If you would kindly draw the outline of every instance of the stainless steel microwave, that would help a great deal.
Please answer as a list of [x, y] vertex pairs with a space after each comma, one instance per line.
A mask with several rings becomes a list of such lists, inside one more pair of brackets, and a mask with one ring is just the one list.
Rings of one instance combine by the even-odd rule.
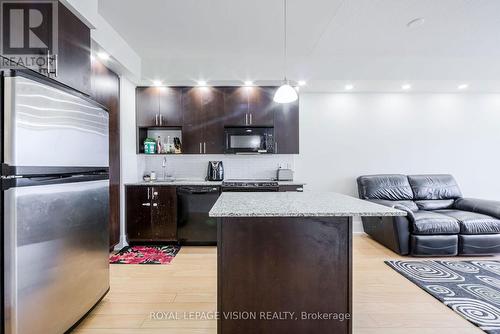
[[225, 153], [241, 154], [264, 153], [274, 153], [274, 127], [225, 127]]

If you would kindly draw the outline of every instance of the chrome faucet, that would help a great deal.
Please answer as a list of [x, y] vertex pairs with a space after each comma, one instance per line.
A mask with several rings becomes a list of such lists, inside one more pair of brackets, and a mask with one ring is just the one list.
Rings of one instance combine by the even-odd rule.
[[162, 165], [163, 175], [163, 180], [166, 180], [167, 178], [166, 170], [167, 164], [167, 158], [165, 157], [163, 157]]

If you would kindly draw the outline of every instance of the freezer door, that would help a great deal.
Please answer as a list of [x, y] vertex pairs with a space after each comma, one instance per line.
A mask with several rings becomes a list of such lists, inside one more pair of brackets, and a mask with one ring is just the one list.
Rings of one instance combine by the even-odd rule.
[[52, 333], [63, 333], [82, 317], [109, 289], [108, 238], [108, 180], [97, 181], [12, 188], [4, 192], [4, 227], [5, 327], [5, 334]]
[[19, 76], [4, 77], [4, 92], [5, 96], [3, 110], [4, 126], [4, 163], [14, 166], [48, 167], [52, 166], [63, 167], [109, 167], [108, 136], [108, 127], [109, 115], [105, 110], [78, 96], [31, 79]]

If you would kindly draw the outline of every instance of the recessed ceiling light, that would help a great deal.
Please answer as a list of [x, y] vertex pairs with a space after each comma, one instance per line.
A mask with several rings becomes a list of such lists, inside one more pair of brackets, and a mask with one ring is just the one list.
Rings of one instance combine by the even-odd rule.
[[306, 85], [306, 81], [302, 80], [300, 80], [296, 83], [300, 86], [305, 86]]
[[408, 90], [411, 89], [411, 85], [409, 84], [404, 84], [400, 87], [404, 90]]
[[344, 86], [345, 90], [351, 90], [355, 87], [351, 84], [348, 84]]
[[413, 28], [421, 26], [425, 23], [425, 18], [421, 17], [410, 20], [407, 24], [408, 29], [409, 28]]
[[253, 81], [252, 81], [246, 80], [248, 81], [244, 81], [244, 85], [247, 86], [253, 86], [254, 85]]
[[105, 60], [109, 60], [110, 56], [110, 55], [104, 52], [98, 52], [97, 55], [100, 59]]
[[207, 85], [207, 81], [203, 80], [199, 80], [197, 83], [198, 86], [205, 86]]
[[460, 90], [464, 90], [468, 88], [469, 87], [468, 84], [460, 84], [457, 88]]
[[153, 83], [154, 86], [162, 86], [163, 84], [164, 83], [160, 80], [154, 80]]

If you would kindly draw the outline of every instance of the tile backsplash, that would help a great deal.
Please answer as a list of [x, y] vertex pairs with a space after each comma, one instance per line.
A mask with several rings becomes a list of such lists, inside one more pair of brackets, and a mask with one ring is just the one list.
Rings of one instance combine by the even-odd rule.
[[158, 177], [162, 177], [162, 163], [165, 156], [167, 160], [167, 175], [177, 178], [186, 178], [201, 179], [206, 177], [208, 161], [223, 161], [225, 173], [225, 179], [241, 179], [245, 178], [260, 179], [266, 179], [275, 178], [278, 166], [294, 169], [294, 155], [169, 155], [163, 156], [153, 155], [149, 156], [145, 155], [145, 169], [143, 174], [155, 171]]

